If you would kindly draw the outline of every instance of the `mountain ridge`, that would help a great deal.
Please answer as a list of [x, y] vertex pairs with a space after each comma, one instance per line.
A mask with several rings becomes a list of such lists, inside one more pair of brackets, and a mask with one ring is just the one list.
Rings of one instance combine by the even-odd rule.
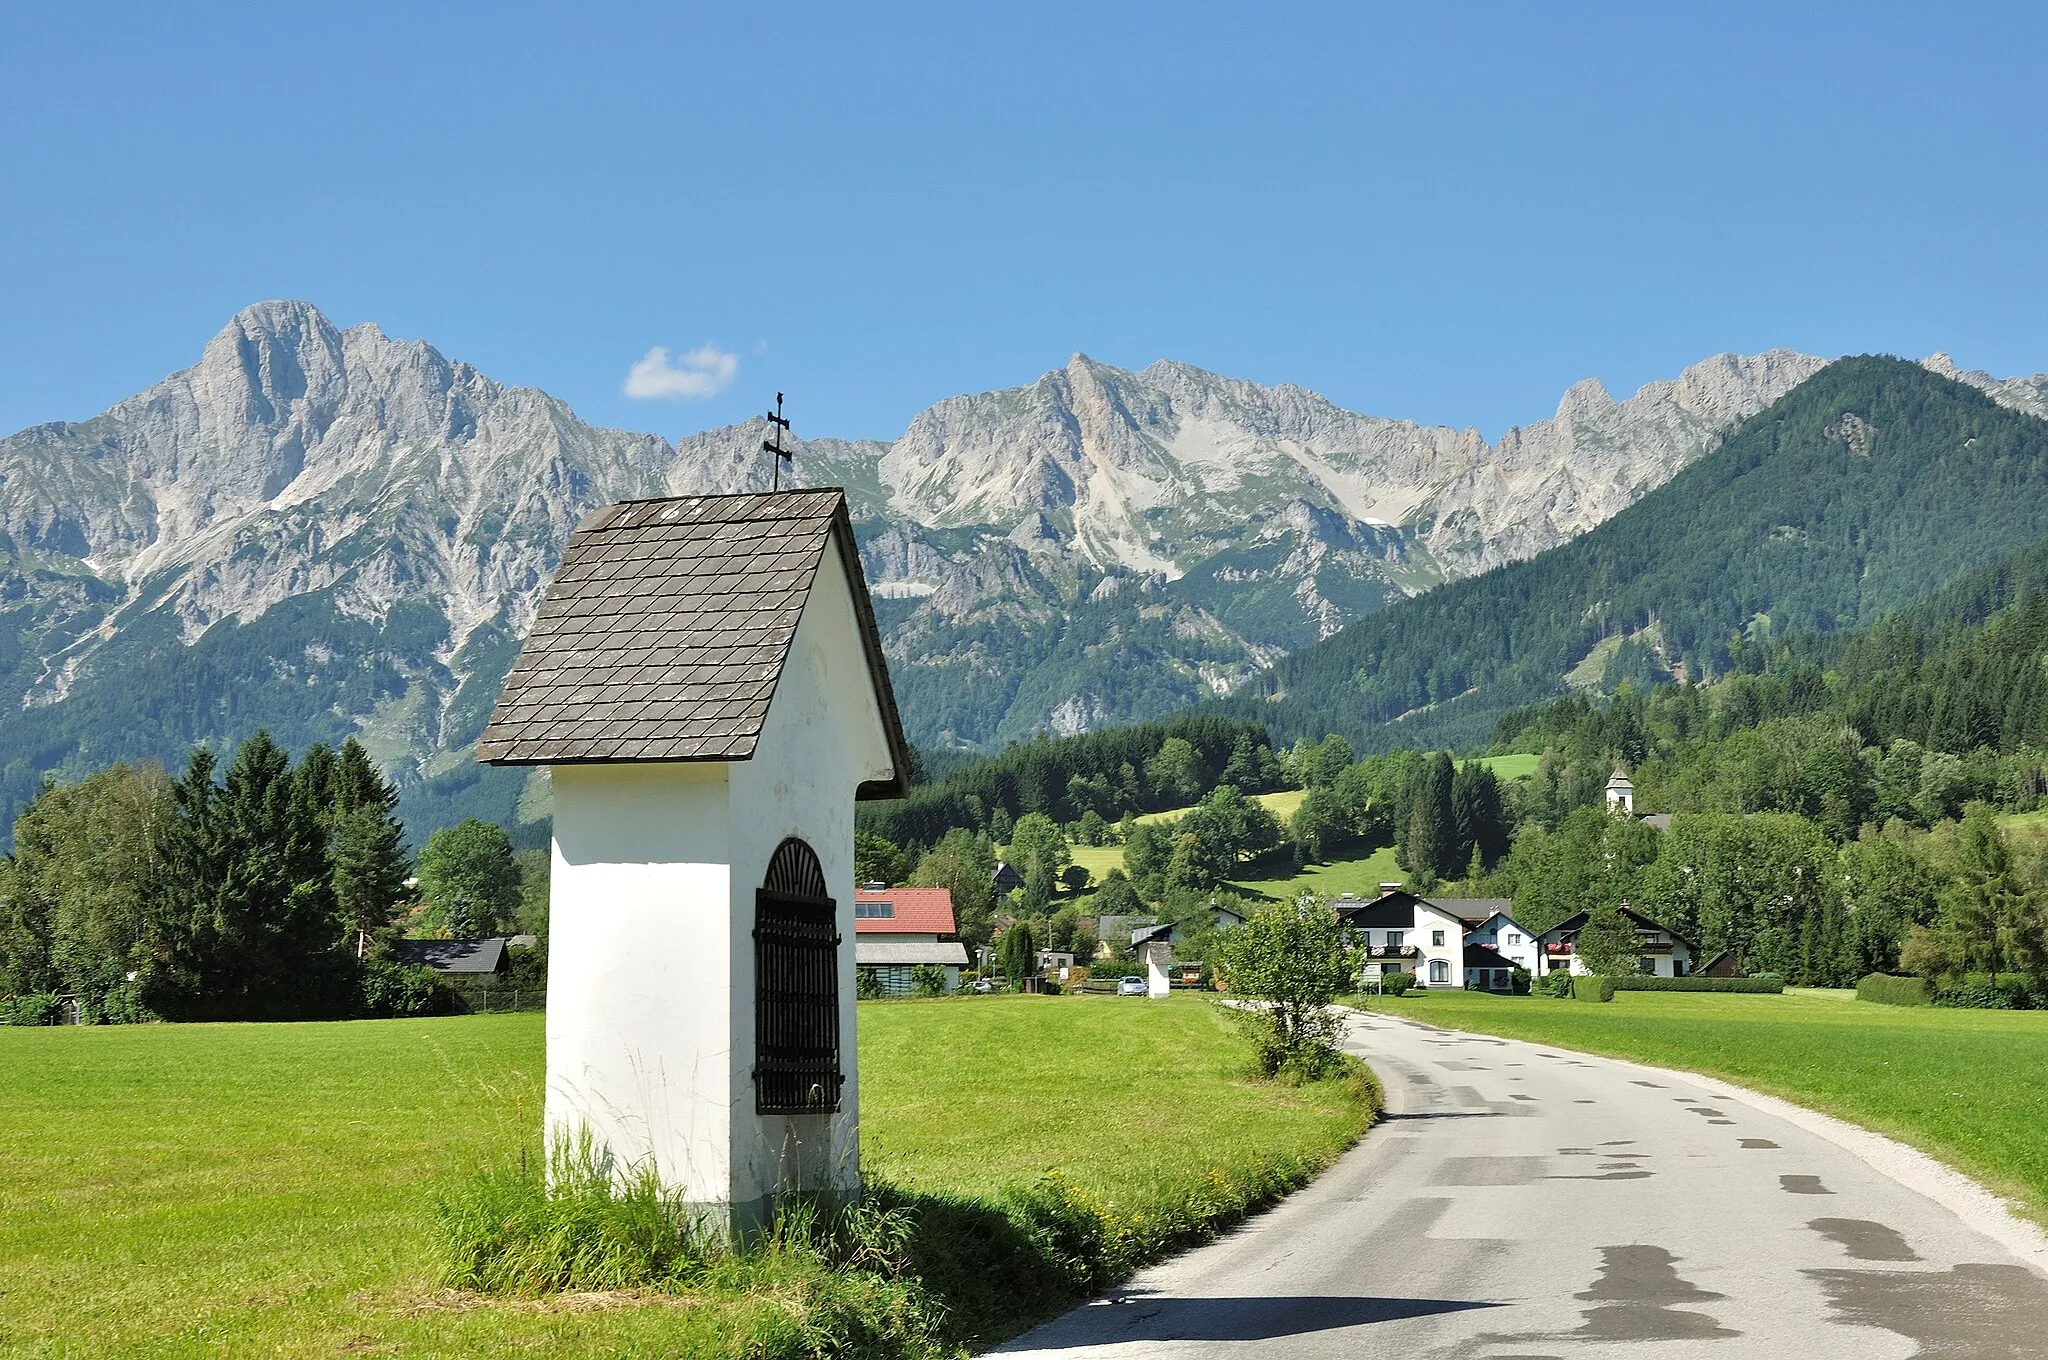
[[1742, 649], [1775, 634], [1863, 626], [2048, 535], [2048, 424], [1980, 384], [1944, 376], [1937, 367], [1875, 355], [1840, 360], [1735, 429], [1719, 448], [1606, 522], [1569, 543], [1359, 620], [1335, 637], [1290, 655], [1224, 705], [1236, 717], [1260, 716], [1283, 738], [1338, 730], [1365, 747], [1481, 743], [1501, 711], [1563, 693], [1571, 673], [1599, 660], [1590, 679], [1707, 678], [1738, 666]]
[[[245, 309], [206, 344], [199, 361], [85, 422], [41, 424], [0, 441], [0, 702], [17, 711], [0, 743], [0, 802], [18, 803], [45, 773], [147, 754], [174, 761], [192, 740], [227, 741], [266, 721], [294, 744], [359, 731], [435, 819], [484, 794], [463, 757], [569, 532], [589, 509], [624, 497], [764, 488], [759, 419], [678, 439], [592, 427], [543, 390], [503, 385], [421, 341], [394, 340], [372, 323], [338, 329], [307, 302], [266, 302]], [[1555, 415], [1486, 443], [1474, 433], [1350, 413], [1303, 387], [1256, 385], [1164, 359], [1134, 373], [1078, 356], [1029, 385], [936, 402], [893, 441], [795, 439], [799, 480], [847, 486], [893, 669], [922, 741], [988, 747], [1035, 730], [1070, 731], [1157, 715], [1241, 685], [1275, 660], [1405, 596], [1581, 533], [1667, 478], [1718, 440], [1722, 422], [1792, 388], [1822, 360], [1778, 351], [1709, 359], [1617, 403], [1595, 379], [1568, 388]], [[2007, 400], [2036, 400], [2048, 384], [2010, 379]], [[486, 799], [502, 821], [518, 791], [499, 782]]]

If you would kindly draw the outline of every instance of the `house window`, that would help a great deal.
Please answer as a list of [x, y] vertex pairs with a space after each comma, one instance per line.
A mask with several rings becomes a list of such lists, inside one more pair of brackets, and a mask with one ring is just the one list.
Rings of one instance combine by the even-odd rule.
[[1441, 930], [1432, 931], [1432, 947], [1443, 947], [1445, 943], [1445, 932]]
[[893, 902], [860, 902], [856, 901], [854, 913], [857, 918], [874, 919], [894, 919]]
[[1449, 979], [1449, 963], [1444, 960], [1438, 959], [1430, 961], [1430, 982], [1435, 983], [1447, 983]]
[[1519, 934], [1511, 932], [1506, 935], [1505, 939], [1508, 946], [1517, 946], [1523, 943], [1522, 938]]
[[1655, 976], [1657, 972], [1656, 958], [1649, 956], [1644, 956], [1638, 958], [1637, 969], [1639, 974], [1647, 976]]
[[1386, 934], [1386, 943], [1389, 948], [1399, 948], [1404, 942], [1405, 932], [1396, 930], [1388, 930]]
[[836, 927], [836, 903], [828, 896], [822, 868], [810, 846], [792, 837], [778, 846], [756, 900], [755, 948], [756, 1106], [760, 1115], [838, 1112], [844, 1079], [840, 1061], [838, 957], [841, 940]]

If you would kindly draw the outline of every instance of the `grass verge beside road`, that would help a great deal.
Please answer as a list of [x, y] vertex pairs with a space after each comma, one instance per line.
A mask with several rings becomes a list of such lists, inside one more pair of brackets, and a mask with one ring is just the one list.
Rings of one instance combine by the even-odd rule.
[[[542, 1016], [524, 1014], [413, 1021], [0, 1031], [0, 1353], [31, 1356], [438, 1355], [801, 1354], [823, 1342], [790, 1317], [805, 1297], [732, 1286], [681, 1297], [651, 1294], [500, 1300], [438, 1287], [433, 1193], [476, 1166], [511, 1162], [539, 1123]], [[924, 1222], [912, 1254], [964, 1329], [988, 1338], [1071, 1302], [1077, 1278], [1124, 1253], [1182, 1245], [1304, 1179], [1353, 1140], [1370, 1117], [1355, 1088], [1336, 1081], [1295, 1089], [1247, 1079], [1248, 1047], [1213, 1002], [1181, 995], [1162, 1001], [1024, 997], [864, 1004], [860, 1009], [865, 1161]], [[939, 1278], [948, 1262], [992, 1267], [978, 1278]], [[1010, 1273], [1050, 1252], [1058, 1259], [1031, 1279]]]
[[2017, 1202], [2035, 1220], [2048, 1225], [2048, 1013], [1902, 1008], [1856, 1002], [1848, 992], [1790, 991], [1782, 995], [1619, 992], [1606, 1004], [1456, 992], [1412, 993], [1402, 1000], [1372, 1000], [1373, 1008], [1453, 1028], [1484, 1032], [1710, 1075], [1838, 1117], [1918, 1148]]

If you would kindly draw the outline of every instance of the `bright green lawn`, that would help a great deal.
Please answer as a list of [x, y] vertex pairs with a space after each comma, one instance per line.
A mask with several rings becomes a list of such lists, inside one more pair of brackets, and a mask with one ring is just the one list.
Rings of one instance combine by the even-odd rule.
[[1091, 886], [1100, 886], [1110, 868], [1123, 868], [1123, 847], [1119, 845], [1106, 846], [1075, 846], [1071, 848], [1072, 862], [1089, 870]]
[[[432, 1187], [488, 1159], [516, 1156], [522, 1130], [538, 1125], [542, 1015], [333, 1024], [0, 1030], [0, 1352], [10, 1356], [477, 1355], [620, 1355], [722, 1350], [747, 1299], [615, 1307], [489, 1303], [443, 1295], [434, 1288]], [[1239, 1080], [1243, 1044], [1210, 1002], [1179, 995], [1166, 1001], [1032, 997], [865, 1004], [860, 1008], [865, 1153], [868, 1169], [921, 1188], [985, 1193], [1062, 1166], [1089, 1183], [1140, 1193], [1218, 1163], [1279, 1150], [1314, 1151], [1354, 1137], [1360, 1119], [1335, 1086], [1296, 1091]], [[1104, 1062], [1114, 1063], [1113, 1098], [1093, 1096]]]
[[1621, 992], [1608, 1004], [1455, 992], [1419, 994], [1374, 1005], [1437, 1023], [1705, 1073], [1822, 1111], [1909, 1143], [2021, 1202], [2032, 1216], [2048, 1223], [2048, 1013], [1901, 1008], [1858, 1002], [1847, 992], [1799, 991], [1778, 995]]
[[[1347, 891], [1361, 897], [1377, 897], [1380, 882], [1405, 881], [1406, 873], [1395, 863], [1393, 847], [1383, 847], [1363, 858], [1313, 865], [1298, 873], [1289, 870], [1271, 878], [1242, 878], [1230, 885], [1249, 895], [1289, 900], [1306, 890], [1333, 898]], [[1090, 870], [1091, 886], [1099, 886], [1109, 869], [1123, 867], [1122, 846], [1072, 848], [1073, 862]]]
[[1267, 879], [1242, 879], [1236, 885], [1248, 891], [1280, 900], [1289, 900], [1306, 891], [1333, 899], [1348, 891], [1361, 898], [1377, 897], [1380, 883], [1405, 881], [1408, 875], [1396, 864], [1394, 847], [1388, 846], [1376, 850], [1364, 858], [1312, 865], [1300, 872]]
[[1480, 763], [1490, 768], [1499, 779], [1510, 780], [1533, 775], [1539, 766], [1540, 756], [1536, 754], [1510, 754], [1480, 758]]
[[[1250, 795], [1250, 799], [1263, 805], [1283, 822], [1290, 818], [1306, 796], [1306, 790], [1283, 790]], [[1143, 823], [1160, 823], [1178, 820], [1192, 810], [1190, 806], [1138, 815], [1136, 821]]]

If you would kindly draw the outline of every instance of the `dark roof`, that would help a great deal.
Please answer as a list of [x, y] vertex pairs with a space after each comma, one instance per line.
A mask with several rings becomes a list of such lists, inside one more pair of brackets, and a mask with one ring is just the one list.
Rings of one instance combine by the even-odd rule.
[[1415, 924], [1415, 910], [1418, 905], [1432, 908], [1455, 919], [1457, 914], [1449, 904], [1422, 898], [1405, 890], [1393, 890], [1375, 898], [1350, 901], [1339, 899], [1330, 903], [1342, 924], [1356, 928], [1384, 928], [1411, 929]]
[[845, 571], [894, 768], [894, 778], [861, 787], [860, 797], [900, 797], [911, 767], [842, 491], [829, 489], [620, 502], [589, 517], [574, 533], [478, 748], [478, 759], [500, 765], [653, 761], [725, 761], [751, 758], [798, 624], [828, 544], [836, 548]]
[[[1681, 943], [1686, 944], [1689, 952], [1698, 952], [1692, 942], [1675, 930], [1624, 906], [1618, 909], [1622, 915], [1632, 921], [1639, 927], [1668, 934]], [[1542, 938], [1564, 934], [1574, 933], [1583, 927], [1590, 913], [1582, 910], [1556, 924], [1542, 934]]]
[[1468, 944], [1463, 949], [1463, 965], [1468, 968], [1513, 968], [1519, 966], [1492, 948], [1481, 944]]
[[408, 966], [424, 965], [440, 973], [457, 974], [487, 974], [502, 971], [506, 961], [506, 940], [496, 937], [484, 939], [399, 939], [391, 943], [393, 961]]
[[1140, 927], [1131, 932], [1131, 947], [1169, 940], [1175, 928], [1172, 923], [1160, 923], [1155, 925]]
[[1471, 924], [1481, 923], [1497, 914], [1512, 915], [1513, 899], [1489, 898], [1448, 898], [1436, 897], [1427, 899], [1434, 905]]

